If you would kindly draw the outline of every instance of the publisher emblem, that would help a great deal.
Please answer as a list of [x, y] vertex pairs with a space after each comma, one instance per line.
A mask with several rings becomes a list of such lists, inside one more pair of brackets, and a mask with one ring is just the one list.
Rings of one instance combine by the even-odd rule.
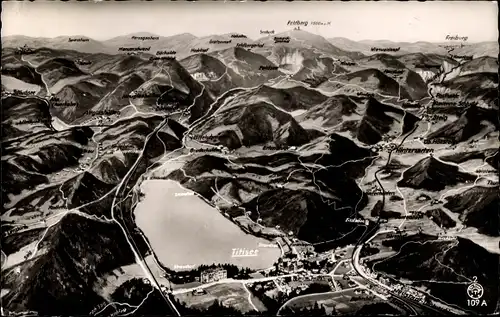
[[479, 299], [483, 296], [484, 292], [482, 285], [476, 282], [476, 279], [474, 279], [474, 282], [468, 286], [467, 290], [467, 294], [470, 298], [478, 300]]

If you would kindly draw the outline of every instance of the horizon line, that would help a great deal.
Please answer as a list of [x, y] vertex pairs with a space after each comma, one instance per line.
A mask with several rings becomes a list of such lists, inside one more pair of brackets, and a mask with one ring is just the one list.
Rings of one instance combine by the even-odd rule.
[[[268, 37], [292, 31], [298, 31], [293, 29], [286, 31], [280, 32], [276, 34], [264, 36], [255, 39], [243, 33], [233, 32], [200, 36], [195, 35], [189, 32], [178, 33], [170, 35], [163, 35], [146, 31], [141, 31], [119, 35], [114, 36], [109, 38], [100, 40], [83, 34], [66, 34], [49, 37], [40, 37], [21, 34], [16, 34], [1, 36], [2, 40], [8, 37], [26, 37], [36, 39], [54, 39], [62, 37], [84, 37], [97, 42], [106, 42], [117, 38], [130, 36], [132, 35], [141, 33], [166, 38], [182, 35], [190, 35], [198, 39], [207, 38], [214, 36], [221, 36], [235, 34], [240, 34], [244, 35], [249, 39], [253, 41], [257, 41]], [[312, 32], [304, 30], [297, 30], [299, 31], [319, 36], [330, 42], [331, 39], [344, 39], [355, 42], [378, 41], [384, 41], [396, 43], [418, 43], [420, 42], [434, 44], [441, 44], [448, 43], [453, 44], [462, 43], [466, 46], [466, 43], [476, 44], [493, 42], [497, 42], [500, 38], [496, 40], [470, 41], [462, 42], [464, 41], [447, 41], [437, 42], [425, 40], [411, 41], [401, 41], [386, 39], [370, 39], [354, 40], [347, 37], [340, 36], [328, 37]]]

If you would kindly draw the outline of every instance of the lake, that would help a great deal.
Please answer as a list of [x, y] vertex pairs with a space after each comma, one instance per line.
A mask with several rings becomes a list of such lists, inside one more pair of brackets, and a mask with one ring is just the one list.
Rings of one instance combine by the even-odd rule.
[[[141, 191], [146, 195], [135, 210], [136, 223], [146, 236], [158, 258], [166, 266], [175, 270], [190, 269], [202, 264], [225, 263], [253, 269], [262, 269], [270, 267], [281, 256], [280, 248], [268, 246], [273, 243], [265, 239], [258, 238], [244, 232], [235, 224], [225, 217], [215, 208], [209, 205], [190, 190], [184, 188], [177, 182], [170, 180], [147, 180], [141, 184]], [[258, 256], [245, 256], [233, 257], [233, 249], [245, 249], [242, 251], [252, 251]]]

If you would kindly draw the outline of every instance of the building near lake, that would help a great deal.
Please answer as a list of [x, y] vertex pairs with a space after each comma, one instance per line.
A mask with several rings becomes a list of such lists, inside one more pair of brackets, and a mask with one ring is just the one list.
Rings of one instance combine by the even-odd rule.
[[201, 272], [200, 279], [201, 283], [209, 283], [219, 281], [219, 280], [227, 278], [227, 272], [225, 269], [219, 268], [215, 268], [211, 269], [208, 269]]

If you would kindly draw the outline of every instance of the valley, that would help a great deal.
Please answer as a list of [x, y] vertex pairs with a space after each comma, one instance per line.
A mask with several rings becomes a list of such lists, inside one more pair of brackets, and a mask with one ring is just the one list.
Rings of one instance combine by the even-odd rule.
[[[101, 316], [160, 315], [327, 314], [350, 315], [374, 312], [398, 315], [495, 314], [500, 306], [496, 265], [500, 258], [500, 218], [498, 214], [498, 48], [484, 41], [446, 50], [453, 42], [356, 41], [345, 38], [323, 36], [297, 22], [294, 28], [253, 39], [240, 32], [199, 36], [186, 33], [164, 36], [144, 31], [102, 40], [76, 35], [48, 38], [19, 35], [2, 36], [2, 200], [1, 227], [2, 315], [82, 315]], [[470, 305], [472, 286], [482, 289], [479, 305]]]

